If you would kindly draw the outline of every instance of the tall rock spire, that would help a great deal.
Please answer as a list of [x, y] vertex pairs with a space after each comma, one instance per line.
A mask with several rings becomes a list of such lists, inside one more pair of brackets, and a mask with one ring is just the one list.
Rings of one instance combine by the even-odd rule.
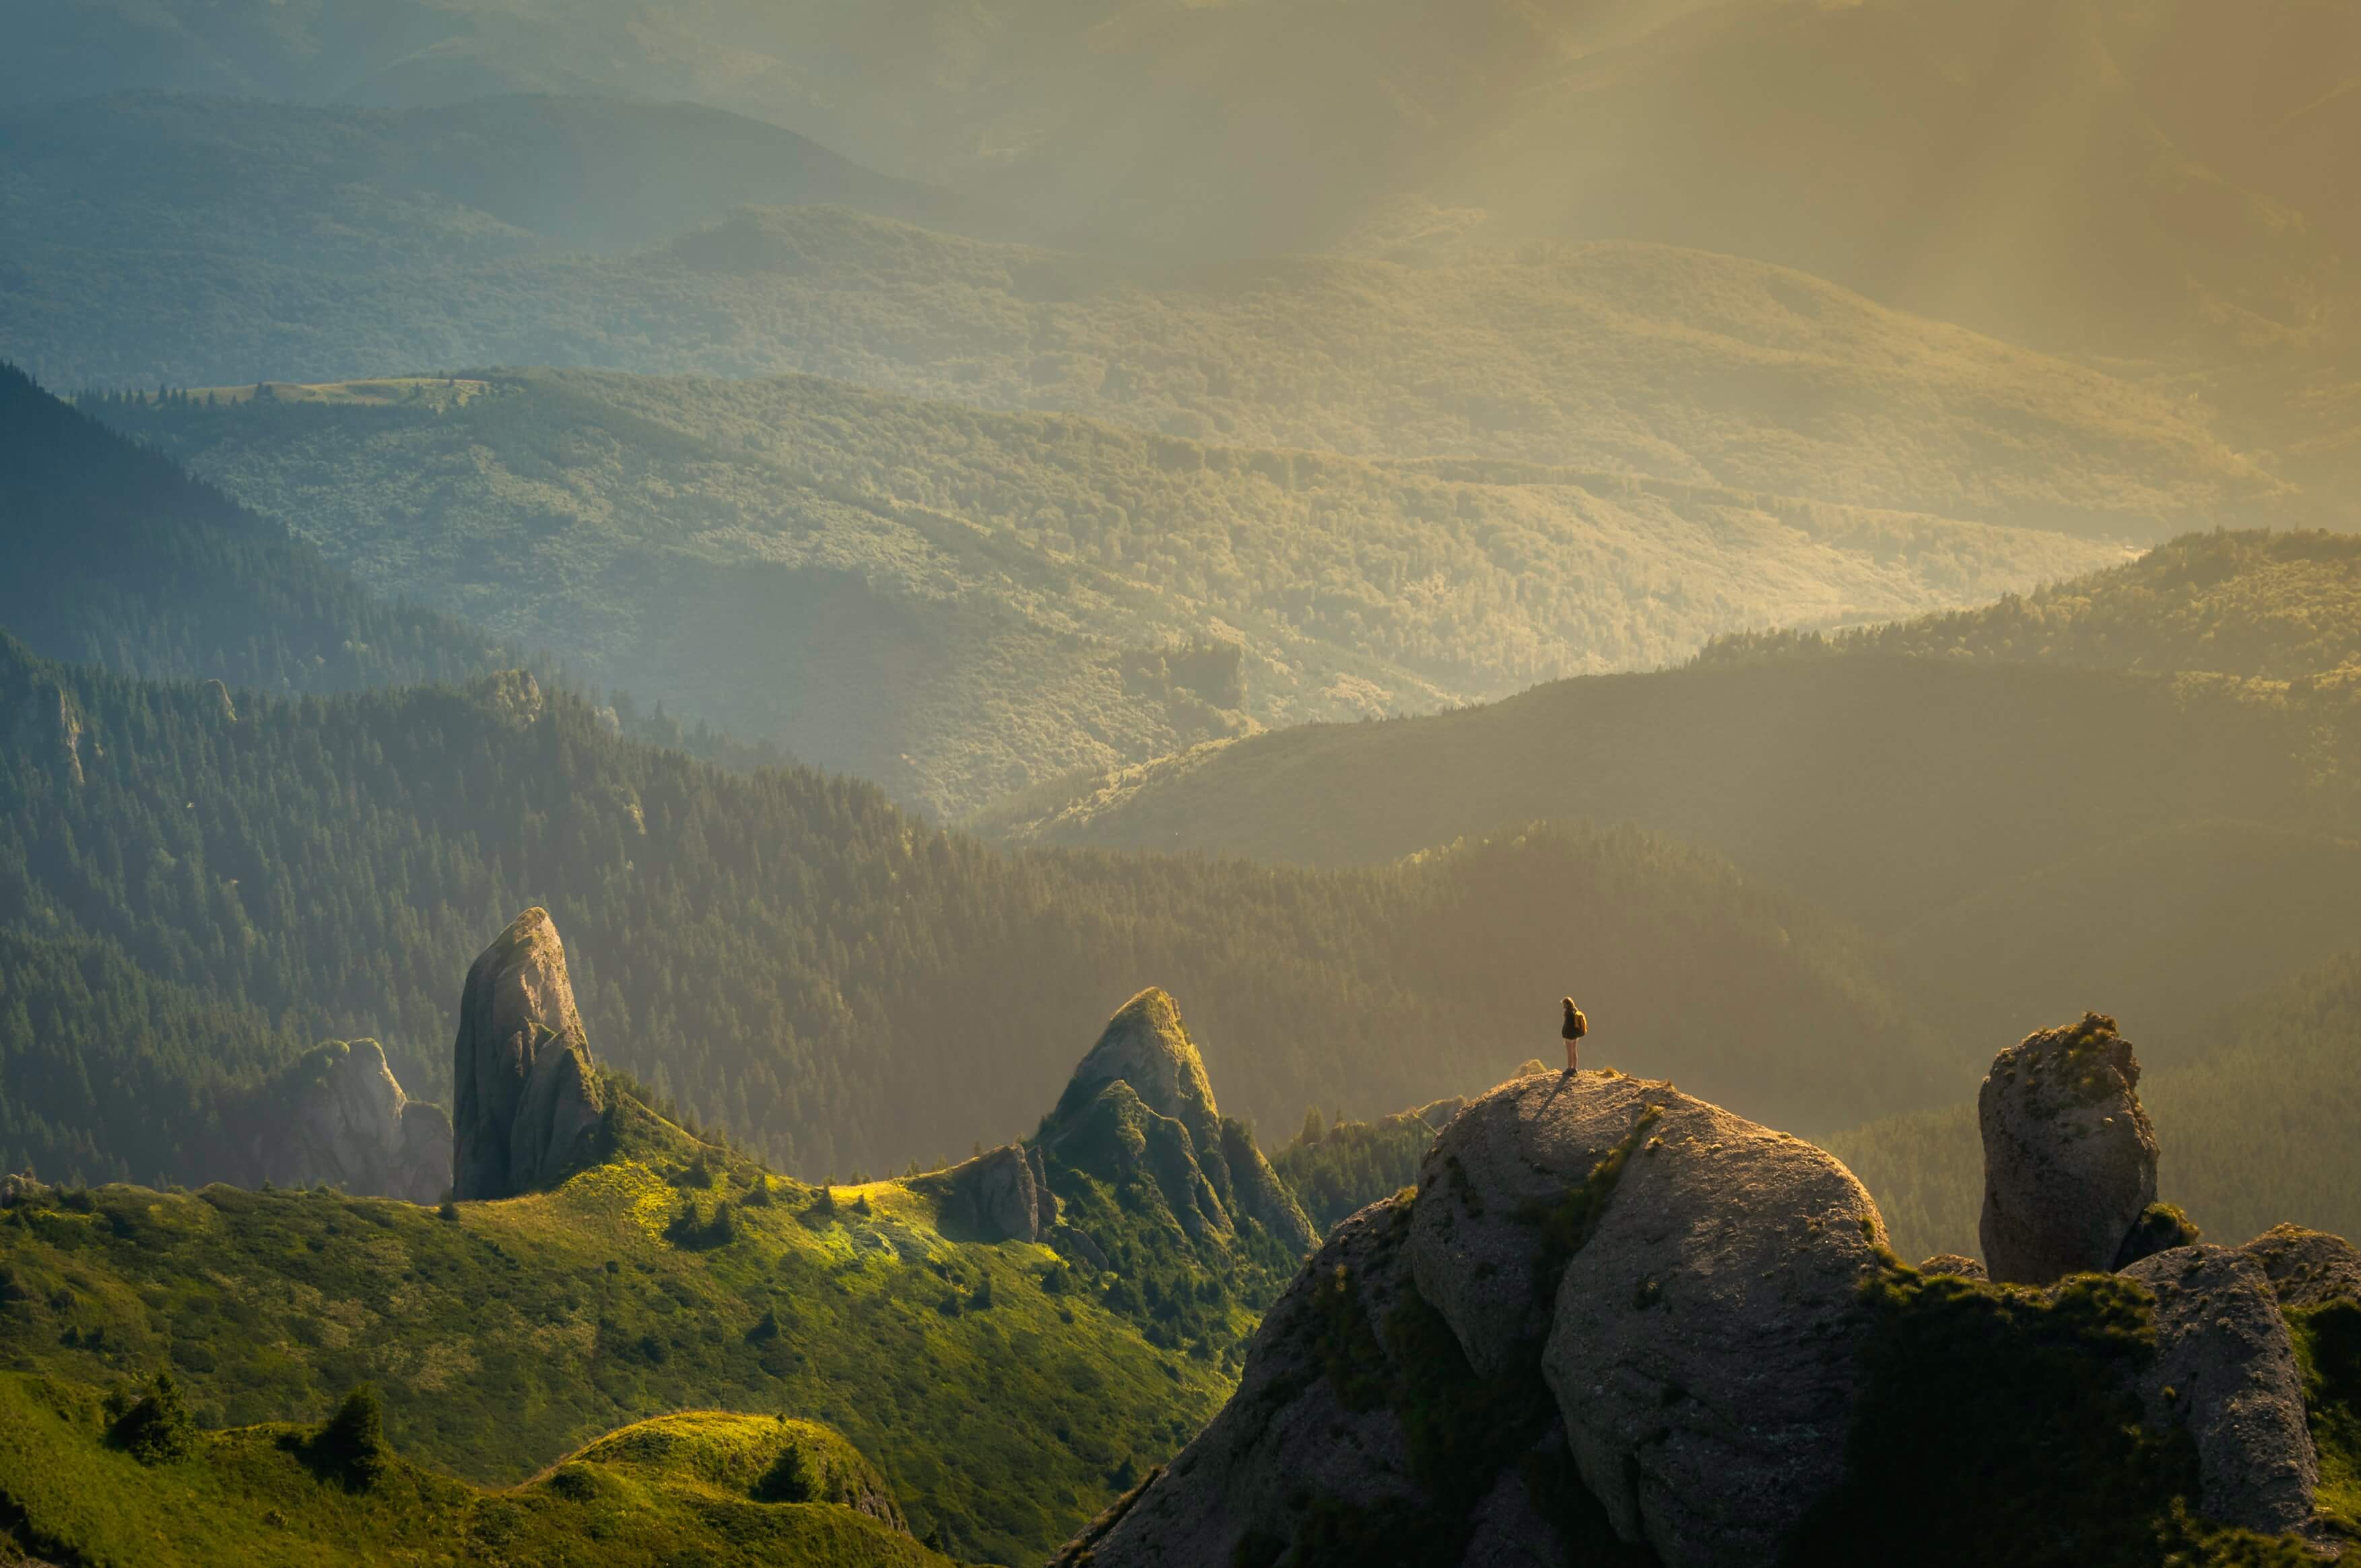
[[503, 1198], [549, 1186], [591, 1154], [604, 1105], [572, 992], [562, 942], [547, 911], [535, 906], [522, 913], [474, 962], [463, 990], [455, 1050], [454, 1190], [459, 1200]]

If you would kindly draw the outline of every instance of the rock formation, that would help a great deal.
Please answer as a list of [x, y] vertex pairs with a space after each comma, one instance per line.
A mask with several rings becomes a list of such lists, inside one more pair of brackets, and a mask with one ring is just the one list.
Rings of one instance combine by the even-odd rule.
[[2156, 1201], [2157, 1143], [2136, 1094], [2139, 1069], [2131, 1046], [2118, 1036], [2113, 1020], [2090, 1013], [2076, 1025], [2036, 1033], [1997, 1057], [1979, 1095], [1979, 1115], [1985, 1158], [1985, 1190], [1980, 1233], [1985, 1265], [1995, 1281], [2045, 1285], [2074, 1272], [2112, 1272], [2135, 1225]]
[[[1207, 1428], [1112, 1518], [1057, 1561], [1061, 1568], [1128, 1568], [1132, 1564], [1213, 1564], [1272, 1561], [1295, 1539], [1312, 1498], [1329, 1508], [1366, 1516], [1431, 1511], [1433, 1502], [1413, 1475], [1409, 1438], [1398, 1413], [1366, 1392], [1409, 1372], [1375, 1332], [1415, 1291], [1403, 1254], [1406, 1215], [1379, 1203], [1342, 1223], [1267, 1315], [1253, 1340], [1238, 1391]], [[1355, 1349], [1361, 1352], [1348, 1376], [1325, 1375]], [[1338, 1319], [1353, 1316], [1360, 1332], [1339, 1330]]]
[[1988, 1272], [1981, 1261], [1957, 1254], [1942, 1254], [1928, 1258], [1918, 1264], [1916, 1271], [1923, 1275], [1943, 1275], [1981, 1281], [1989, 1279]]
[[[1546, 1474], [1595, 1517], [1605, 1541], [1645, 1542], [1668, 1565], [1772, 1563], [1788, 1529], [1838, 1484], [1852, 1404], [1861, 1282], [1880, 1264], [1883, 1222], [1861, 1186], [1828, 1154], [1657, 1084], [1609, 1075], [1524, 1078], [1470, 1103], [1431, 1149], [1413, 1199], [1382, 1201], [1341, 1224], [1268, 1317], [1252, 1344], [1240, 1390], [1212, 1426], [1089, 1542], [1093, 1564], [1278, 1562], [1310, 1529], [1418, 1547], [1438, 1563], [1565, 1562], [1555, 1508], [1539, 1508], [1528, 1488]], [[1467, 1426], [1438, 1440], [1431, 1415], [1473, 1387]]]
[[2185, 1429], [2196, 1442], [2201, 1475], [2200, 1510], [2209, 1519], [2268, 1533], [2296, 1531], [2311, 1521], [2318, 1467], [2290, 1332], [2264, 1265], [2254, 1256], [2227, 1247], [2199, 1245], [2159, 1252], [2122, 1271], [2154, 1291], [2158, 1354], [2142, 1378], [2141, 1391], [2150, 1426]]
[[237, 721], [237, 715], [230, 691], [225, 683], [218, 679], [209, 679], [203, 683], [202, 689], [204, 705], [210, 712], [223, 723], [235, 725]]
[[2361, 1251], [2343, 1238], [2284, 1223], [2257, 1238], [2241, 1249], [2262, 1266], [2282, 1308], [2312, 1308], [2337, 1299], [2361, 1301]]
[[547, 912], [536, 906], [519, 916], [474, 962], [463, 990], [454, 1059], [454, 1190], [462, 1200], [511, 1197], [551, 1185], [594, 1154], [604, 1102], [570, 985], [562, 944]]
[[1058, 1201], [1040, 1177], [1038, 1158], [1021, 1145], [1011, 1145], [989, 1151], [950, 1170], [941, 1219], [946, 1233], [987, 1241], [1036, 1242], [1050, 1233], [1058, 1222]]
[[1148, 1171], [1183, 1227], [1195, 1238], [1228, 1235], [1241, 1222], [1254, 1222], [1297, 1255], [1308, 1250], [1316, 1239], [1309, 1220], [1242, 1124], [1221, 1116], [1200, 1054], [1184, 1029], [1175, 1002], [1162, 990], [1149, 987], [1119, 1009], [1075, 1072], [1039, 1137], [1038, 1148], [1113, 1180], [1132, 1168]]
[[[1884, 1225], [1869, 1194], [1840, 1163], [1819, 1148], [1655, 1085], [1637, 1086], [1632, 1135], [1610, 1198], [1557, 1283], [1554, 1320], [1543, 1361], [1583, 1478], [1625, 1541], [1647, 1541], [1668, 1564], [1773, 1561], [1789, 1529], [1839, 1484], [1856, 1390], [1856, 1343], [1866, 1325], [1859, 1288], [1879, 1262]], [[1642, 1107], [1662, 1107], [1652, 1125]]]
[[326, 1042], [265, 1084], [243, 1107], [246, 1151], [257, 1180], [297, 1186], [325, 1182], [351, 1194], [391, 1197], [420, 1204], [435, 1202], [452, 1184], [453, 1139], [450, 1120], [437, 1106], [411, 1101], [394, 1078], [378, 1041]]

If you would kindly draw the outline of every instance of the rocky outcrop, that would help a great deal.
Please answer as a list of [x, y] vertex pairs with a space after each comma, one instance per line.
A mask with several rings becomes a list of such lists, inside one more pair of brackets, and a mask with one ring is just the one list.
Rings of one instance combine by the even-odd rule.
[[940, 1221], [946, 1233], [967, 1240], [1036, 1242], [1056, 1223], [1054, 1210], [1045, 1210], [1046, 1190], [1038, 1178], [1035, 1162], [1021, 1145], [1011, 1145], [989, 1151], [950, 1170]]
[[2240, 1249], [2262, 1266], [2282, 1308], [2312, 1308], [2340, 1299], [2361, 1302], [2361, 1251], [2342, 1237], [2290, 1224], [2280, 1224]]
[[1422, 1161], [1411, 1225], [1411, 1262], [1421, 1291], [1449, 1323], [1477, 1375], [1495, 1377], [1531, 1362], [1549, 1332], [1556, 1280], [1538, 1275], [1551, 1261], [1536, 1240], [1542, 1212], [1561, 1202], [1628, 1138], [1651, 1102], [1646, 1083], [1619, 1075], [1554, 1073], [1520, 1079], [1471, 1103], [1443, 1129]]
[[238, 718], [231, 694], [226, 685], [219, 679], [209, 679], [203, 684], [202, 691], [204, 707], [221, 723], [235, 725]]
[[1342, 1223], [1265, 1318], [1251, 1344], [1238, 1391], [1210, 1425], [1121, 1509], [1057, 1561], [1063, 1568], [1273, 1563], [1300, 1532], [1311, 1507], [1368, 1517], [1420, 1513], [1433, 1502], [1411, 1474], [1410, 1442], [1400, 1415], [1367, 1391], [1402, 1371], [1377, 1332], [1414, 1288], [1402, 1253], [1408, 1229], [1392, 1205], [1379, 1203]]
[[1819, 1148], [1652, 1083], [1634, 1096], [1642, 1104], [1604, 1200], [1595, 1199], [1601, 1175], [1588, 1179], [1580, 1245], [1556, 1284], [1554, 1324], [1542, 1359], [1583, 1479], [1625, 1541], [1647, 1541], [1667, 1565], [1773, 1563], [1792, 1529], [1843, 1480], [1843, 1453], [1858, 1389], [1857, 1349], [1868, 1325], [1860, 1300], [1861, 1284], [1880, 1265], [1883, 1223], [1868, 1193], [1840, 1163]]
[[1925, 1275], [1941, 1275], [1979, 1281], [1988, 1280], [1989, 1276], [1982, 1261], [1956, 1254], [1943, 1254], [1927, 1258], [1916, 1266], [1916, 1272]]
[[[1860, 1185], [1830, 1156], [1655, 1083], [1595, 1073], [1523, 1079], [1473, 1102], [1436, 1139], [1413, 1197], [1378, 1203], [1341, 1224], [1266, 1321], [1250, 1351], [1241, 1388], [1221, 1417], [1092, 1542], [1095, 1564], [1291, 1563], [1309, 1531], [1394, 1552], [1393, 1560], [1499, 1564], [1567, 1561], [1557, 1522], [1573, 1497], [1613, 1540], [1646, 1544], [1668, 1565], [1772, 1563], [1792, 1526], [1837, 1486], [1853, 1403], [1862, 1281], [1881, 1264], [1882, 1221]], [[1536, 1498], [1533, 1478], [1555, 1473], [1562, 1496]]]
[[8, 750], [23, 755], [43, 760], [57, 767], [72, 785], [81, 786], [85, 781], [82, 755], [84, 727], [81, 710], [65, 688], [50, 681], [35, 680], [16, 701], [7, 729]]
[[455, 1196], [467, 1200], [511, 1197], [551, 1185], [594, 1155], [604, 1106], [585, 1033], [576, 1007], [559, 935], [545, 910], [534, 907], [519, 916], [474, 962], [463, 990], [454, 1062]]
[[1149, 1170], [1184, 1228], [1195, 1238], [1230, 1234], [1241, 1222], [1257, 1224], [1294, 1253], [1308, 1251], [1316, 1238], [1309, 1220], [1242, 1124], [1221, 1116], [1199, 1051], [1188, 1036], [1171, 996], [1149, 987], [1118, 1010], [1076, 1069], [1041, 1135], [1038, 1146], [1049, 1155], [1061, 1154], [1108, 1179], [1136, 1165]]
[[2072, 1026], [2037, 1033], [1997, 1056], [1979, 1094], [1979, 1115], [1984, 1151], [1985, 1190], [1980, 1233], [1985, 1265], [1995, 1281], [2043, 1285], [2076, 1272], [2111, 1272], [2134, 1228], [2156, 1200], [2158, 1146], [2136, 1091], [2140, 1070], [2131, 1046], [2118, 1036], [2113, 1020], [2092, 1013]]
[[422, 1204], [436, 1202], [452, 1183], [453, 1138], [450, 1120], [439, 1107], [410, 1100], [392, 1074], [379, 1042], [364, 1039], [324, 1044], [275, 1077], [252, 1097], [244, 1110], [246, 1151], [255, 1179], [291, 1187], [326, 1183], [352, 1194], [390, 1197]]
[[2297, 1531], [2312, 1519], [2317, 1465], [2290, 1332], [2264, 1264], [2247, 1254], [2221, 1246], [2199, 1245], [2157, 1253], [2123, 1271], [2154, 1291], [2157, 1352], [2140, 1384], [2150, 1426], [2185, 1429], [2194, 1441], [2200, 1464], [2200, 1510], [2209, 1519], [2268, 1533]]

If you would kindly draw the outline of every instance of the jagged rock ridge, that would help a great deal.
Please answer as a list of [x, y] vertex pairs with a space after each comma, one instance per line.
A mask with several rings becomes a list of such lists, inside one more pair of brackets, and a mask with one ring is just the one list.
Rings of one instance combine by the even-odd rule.
[[594, 1155], [605, 1102], [571, 989], [562, 942], [547, 911], [535, 906], [521, 914], [474, 962], [463, 989], [454, 1057], [454, 1192], [461, 1200], [504, 1198], [550, 1186]]
[[1116, 1150], [1152, 1169], [1169, 1204], [1193, 1235], [1228, 1234], [1243, 1221], [1256, 1223], [1296, 1255], [1308, 1251], [1316, 1239], [1309, 1221], [1243, 1124], [1220, 1114], [1202, 1058], [1170, 994], [1153, 986], [1137, 994], [1113, 1015], [1098, 1041], [1079, 1066], [1037, 1141], [1050, 1154], [1067, 1151], [1086, 1161]]

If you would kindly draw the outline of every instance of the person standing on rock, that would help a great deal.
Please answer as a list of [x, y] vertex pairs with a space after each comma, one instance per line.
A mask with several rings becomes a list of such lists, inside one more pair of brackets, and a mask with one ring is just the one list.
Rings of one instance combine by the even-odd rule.
[[1587, 1032], [1587, 1018], [1570, 996], [1562, 999], [1563, 1019], [1561, 1033], [1565, 1045], [1566, 1058], [1566, 1071], [1570, 1074], [1578, 1072], [1577, 1058], [1579, 1042]]

